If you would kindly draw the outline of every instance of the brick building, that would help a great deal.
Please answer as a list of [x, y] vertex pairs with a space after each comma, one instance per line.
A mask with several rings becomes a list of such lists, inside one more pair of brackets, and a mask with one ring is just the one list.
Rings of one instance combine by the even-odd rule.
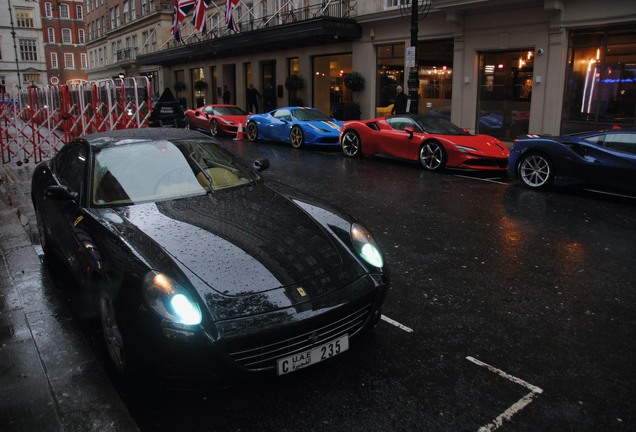
[[84, 6], [82, 0], [70, 0], [40, 1], [40, 11], [44, 36], [44, 51], [47, 65], [48, 83], [54, 85], [80, 83], [89, 80], [86, 71], [88, 65], [88, 61], [85, 44], [86, 40], [86, 33], [84, 19]]

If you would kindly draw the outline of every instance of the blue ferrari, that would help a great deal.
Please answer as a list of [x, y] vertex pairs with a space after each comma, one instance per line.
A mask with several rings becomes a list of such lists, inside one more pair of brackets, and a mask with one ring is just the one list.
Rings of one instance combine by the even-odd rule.
[[246, 133], [248, 140], [253, 141], [261, 139], [288, 142], [296, 149], [306, 144], [317, 145], [337, 145], [339, 141], [339, 133], [343, 122], [337, 121], [318, 109], [306, 107], [284, 107], [262, 114], [253, 114], [247, 117]]
[[540, 189], [554, 184], [559, 186], [580, 185], [632, 192], [636, 192], [636, 130], [613, 129], [604, 131], [587, 132], [557, 137], [543, 137], [535, 135], [528, 135], [515, 141], [509, 155], [509, 169], [526, 187]]

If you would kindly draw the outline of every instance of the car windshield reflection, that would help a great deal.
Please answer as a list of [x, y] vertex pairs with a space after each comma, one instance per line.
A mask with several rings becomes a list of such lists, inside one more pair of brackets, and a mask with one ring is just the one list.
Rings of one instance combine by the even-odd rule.
[[177, 198], [208, 193], [208, 191], [245, 185], [258, 177], [220, 147], [210, 141], [198, 140], [174, 140], [137, 143], [104, 148], [94, 155], [94, 163], [92, 193], [92, 204], [98, 206], [130, 205], [136, 203]]
[[448, 135], [471, 135], [463, 129], [457, 126], [449, 121], [442, 118], [432, 117], [420, 117], [422, 118], [417, 118], [416, 122], [418, 123], [425, 133], [433, 134]]
[[292, 109], [292, 115], [299, 121], [333, 121], [333, 119], [323, 112], [319, 110], [313, 109]]
[[214, 107], [213, 110], [215, 115], [224, 116], [246, 116], [247, 114], [246, 112], [239, 107], [231, 107], [228, 106], [224, 107]]

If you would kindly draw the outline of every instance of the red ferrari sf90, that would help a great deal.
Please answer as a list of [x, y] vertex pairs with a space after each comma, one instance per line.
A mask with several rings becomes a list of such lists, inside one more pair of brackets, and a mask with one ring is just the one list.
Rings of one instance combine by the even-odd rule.
[[509, 150], [499, 139], [486, 135], [472, 135], [467, 131], [440, 117], [414, 114], [404, 114], [361, 121], [349, 121], [344, 123], [340, 133], [340, 144], [345, 155], [349, 157], [359, 157], [363, 155], [386, 154], [410, 160], [419, 160], [424, 168], [431, 171], [441, 170], [445, 167], [464, 169], [495, 170], [505, 171], [508, 167]]

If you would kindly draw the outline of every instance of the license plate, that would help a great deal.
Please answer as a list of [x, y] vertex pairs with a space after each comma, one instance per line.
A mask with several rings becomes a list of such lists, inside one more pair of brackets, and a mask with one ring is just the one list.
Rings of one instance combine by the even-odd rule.
[[326, 343], [310, 350], [302, 352], [277, 360], [277, 375], [283, 375], [320, 362], [326, 360], [349, 349], [348, 334]]

